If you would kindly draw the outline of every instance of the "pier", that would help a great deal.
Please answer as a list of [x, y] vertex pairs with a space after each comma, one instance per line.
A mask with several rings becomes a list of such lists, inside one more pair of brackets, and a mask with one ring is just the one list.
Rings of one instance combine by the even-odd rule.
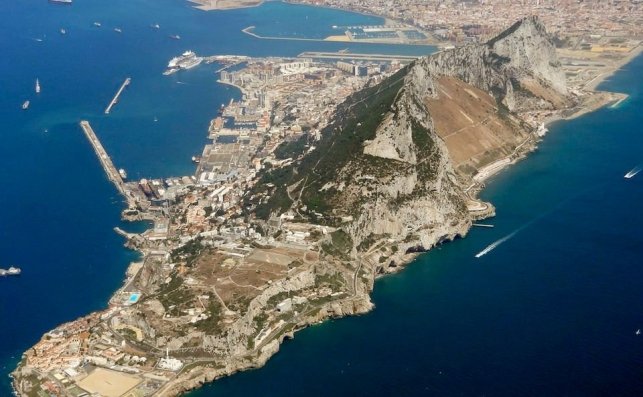
[[109, 180], [113, 182], [119, 192], [125, 197], [130, 208], [136, 208], [136, 202], [127, 192], [124, 181], [94, 131], [88, 121], [82, 120], [80, 125], [93, 148], [102, 166], [106, 173]]
[[417, 56], [394, 55], [378, 54], [351, 53], [341, 52], [312, 52], [304, 52], [298, 55], [298, 58], [327, 59], [347, 60], [368, 61], [399, 61], [405, 63], [409, 63], [417, 59]]
[[123, 91], [131, 82], [131, 78], [129, 77], [125, 79], [125, 80], [119, 89], [114, 97], [105, 110], [104, 114], [109, 114], [111, 110], [116, 103], [118, 103], [119, 98]]

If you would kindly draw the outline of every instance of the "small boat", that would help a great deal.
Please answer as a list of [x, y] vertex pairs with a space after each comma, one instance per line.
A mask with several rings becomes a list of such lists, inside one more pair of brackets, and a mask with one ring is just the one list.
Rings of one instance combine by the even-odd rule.
[[150, 26], [155, 29], [160, 29], [160, 25], [157, 23], [153, 24]]
[[13, 266], [12, 266], [8, 269], [0, 269], [0, 276], [17, 276], [21, 274], [21, 269]]
[[35, 87], [35, 91], [38, 95], [41, 91], [41, 87], [39, 81], [39, 79], [36, 79]]
[[120, 28], [114, 28], [114, 31], [118, 33], [122, 33], [122, 29]]
[[155, 116], [153, 120], [155, 121], [153, 122], [158, 122], [158, 118], [156, 117]]
[[179, 40], [182, 38], [178, 35], [170, 35], [169, 37], [172, 39]]
[[636, 329], [638, 330], [634, 333], [637, 335], [640, 335], [641, 334], [641, 330], [640, 329]]
[[67, 33], [65, 29], [63, 28], [60, 29], [60, 34], [65, 35]]
[[122, 168], [118, 170], [119, 173], [122, 178], [125, 179], [127, 178], [127, 173], [125, 169]]
[[95, 22], [94, 21], [93, 26], [97, 27], [101, 27], [103, 25], [99, 22]]
[[200, 163], [201, 159], [201, 156], [192, 156], [192, 162], [196, 164]]
[[49, 0], [50, 3], [66, 5], [70, 5], [72, 4], [72, 0]]
[[22, 109], [24, 110], [28, 109], [30, 105], [30, 101], [28, 100], [26, 100], [22, 105]]

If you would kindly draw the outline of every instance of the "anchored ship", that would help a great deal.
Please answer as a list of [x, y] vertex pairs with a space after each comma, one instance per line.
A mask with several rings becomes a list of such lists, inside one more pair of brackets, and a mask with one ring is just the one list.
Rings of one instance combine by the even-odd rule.
[[41, 91], [41, 87], [38, 79], [36, 79], [35, 90], [35, 91], [38, 95]]
[[0, 276], [17, 276], [21, 274], [21, 269], [16, 267], [11, 266], [9, 269], [0, 269]]
[[168, 68], [164, 73], [164, 75], [168, 75], [176, 72], [183, 69], [183, 70], [192, 68], [198, 65], [203, 61], [203, 57], [199, 57], [192, 51], [185, 51], [181, 56], [172, 58], [168, 64]]

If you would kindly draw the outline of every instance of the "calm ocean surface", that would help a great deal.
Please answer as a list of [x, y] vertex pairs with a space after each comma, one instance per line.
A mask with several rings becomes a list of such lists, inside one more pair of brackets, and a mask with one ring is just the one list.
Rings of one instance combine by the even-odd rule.
[[[329, 395], [546, 396], [633, 396], [643, 394], [643, 337], [634, 334], [643, 324], [643, 211], [643, 178], [623, 179], [626, 172], [643, 161], [643, 74], [643, 58], [638, 58], [601, 88], [631, 93], [630, 99], [614, 109], [606, 108], [576, 120], [557, 123], [535, 154], [492, 180], [482, 197], [498, 206], [494, 229], [472, 230], [469, 236], [420, 257], [402, 273], [377, 281], [373, 298], [377, 308], [368, 315], [325, 323], [300, 332], [264, 368], [224, 378], [190, 396], [325, 396]], [[118, 167], [125, 167], [132, 178], [192, 174], [191, 156], [201, 151], [210, 119], [218, 106], [239, 93], [215, 83], [214, 64], [168, 77], [160, 75], [169, 58], [190, 48], [201, 54], [294, 55], [307, 50], [395, 51], [406, 54], [426, 54], [431, 48], [294, 41], [257, 40], [239, 31], [253, 24], [258, 34], [320, 38], [335, 33], [331, 25], [377, 24], [376, 18], [330, 10], [271, 3], [253, 9], [206, 13], [192, 9], [182, 0], [76, 0], [72, 7], [53, 6], [42, 0], [4, 3], [0, 21], [0, 134], [0, 184], [0, 265], [19, 264], [25, 273], [20, 278], [0, 279], [0, 370], [8, 375], [24, 351], [54, 326], [105, 306], [109, 296], [122, 282], [126, 265], [137, 257], [111, 229], [119, 224], [121, 201], [76, 123], [83, 118], [89, 119]], [[101, 113], [124, 78], [131, 75], [133, 81], [110, 116]], [[477, 260], [473, 256], [488, 245], [516, 231], [512, 238]], [[0, 396], [9, 395], [8, 377], [0, 377]], [[37, 76], [44, 89], [38, 98], [32, 91]], [[31, 109], [21, 112], [20, 103], [31, 98]], [[120, 226], [133, 230], [144, 226], [128, 224]], [[181, 41], [167, 38], [180, 33]], [[161, 30], [148, 27], [159, 22]]]

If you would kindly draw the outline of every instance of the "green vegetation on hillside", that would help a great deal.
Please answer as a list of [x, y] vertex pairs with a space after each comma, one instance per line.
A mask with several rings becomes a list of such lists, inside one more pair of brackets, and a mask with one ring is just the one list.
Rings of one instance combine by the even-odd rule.
[[[269, 170], [264, 173], [253, 191], [255, 196], [268, 193], [268, 184], [274, 184], [274, 189], [269, 198], [256, 206], [255, 213], [258, 218], [267, 219], [273, 213], [279, 213], [288, 208], [291, 203], [285, 188], [301, 180], [305, 181], [296, 191], [291, 193], [292, 196], [301, 194], [301, 200], [310, 212], [324, 214], [332, 208], [332, 201], [336, 190], [332, 189], [320, 190], [325, 184], [337, 181], [338, 173], [349, 161], [362, 157], [362, 146], [364, 141], [373, 139], [377, 128], [390, 110], [399, 91], [402, 87], [409, 67], [405, 67], [395, 74], [379, 84], [364, 89], [351, 95], [338, 107], [334, 120], [322, 130], [322, 138], [315, 143], [316, 149], [292, 164], [280, 169]], [[297, 149], [302, 149], [302, 142], [288, 146], [295, 151], [293, 155], [297, 156]], [[280, 156], [293, 157], [287, 155], [285, 146], [280, 152]], [[251, 208], [253, 203], [247, 203], [246, 208]]]

